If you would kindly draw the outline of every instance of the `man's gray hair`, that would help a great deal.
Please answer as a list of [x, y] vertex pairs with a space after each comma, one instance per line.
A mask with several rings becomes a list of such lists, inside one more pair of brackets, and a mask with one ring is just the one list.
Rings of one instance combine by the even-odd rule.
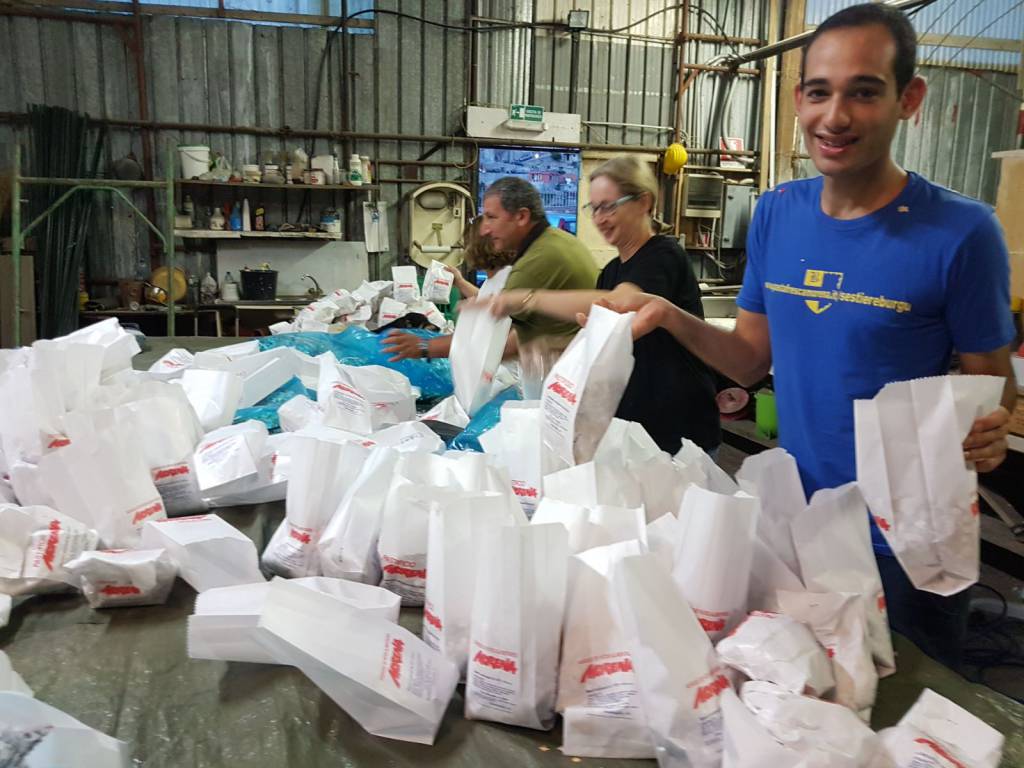
[[513, 214], [524, 208], [529, 210], [531, 221], [538, 222], [547, 220], [539, 191], [532, 184], [521, 178], [508, 176], [498, 179], [485, 189], [484, 198], [498, 196], [502, 207], [506, 211]]

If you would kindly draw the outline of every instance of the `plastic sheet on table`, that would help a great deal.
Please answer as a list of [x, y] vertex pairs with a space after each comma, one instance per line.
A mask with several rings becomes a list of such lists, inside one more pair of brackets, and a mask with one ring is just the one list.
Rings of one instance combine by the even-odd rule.
[[233, 423], [237, 424], [249, 420], [257, 420], [263, 422], [270, 432], [280, 431], [280, 421], [278, 412], [281, 406], [295, 397], [303, 394], [312, 400], [316, 401], [316, 392], [306, 388], [298, 377], [293, 377], [286, 384], [276, 390], [252, 407], [237, 409]]
[[501, 392], [481, 407], [463, 431], [450, 442], [448, 448], [455, 450], [467, 450], [483, 452], [479, 439], [482, 434], [496, 426], [500, 422], [501, 408], [505, 402], [522, 399], [514, 387], [509, 387]]
[[[264, 350], [282, 346], [291, 347], [315, 357], [326, 352], [332, 352], [343, 365], [381, 365], [403, 373], [410, 381], [412, 385], [419, 388], [423, 400], [442, 398], [452, 394], [453, 388], [450, 365], [448, 359], [433, 359], [429, 360], [413, 359], [391, 362], [381, 348], [384, 336], [359, 327], [352, 326], [340, 333], [302, 332], [283, 334], [259, 339], [260, 349]], [[438, 337], [438, 333], [417, 329], [403, 329], [403, 333], [409, 333], [428, 339]]]

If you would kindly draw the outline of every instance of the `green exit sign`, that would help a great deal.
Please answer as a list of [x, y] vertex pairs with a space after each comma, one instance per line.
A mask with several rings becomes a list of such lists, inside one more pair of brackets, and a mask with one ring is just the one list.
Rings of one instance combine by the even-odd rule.
[[512, 104], [509, 109], [509, 120], [538, 123], [543, 123], [544, 109], [539, 106], [521, 104]]

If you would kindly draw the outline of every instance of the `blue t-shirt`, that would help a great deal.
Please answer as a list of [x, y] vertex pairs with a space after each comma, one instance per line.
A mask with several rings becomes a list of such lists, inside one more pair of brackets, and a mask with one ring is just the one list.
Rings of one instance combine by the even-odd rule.
[[[953, 349], [963, 353], [986, 353], [1009, 344], [1015, 335], [1009, 305], [1009, 260], [1002, 231], [990, 207], [910, 174], [906, 187], [893, 202], [872, 214], [852, 220], [836, 220], [821, 211], [822, 177], [786, 183], [760, 197], [748, 236], [746, 273], [737, 304], [745, 310], [768, 315], [781, 445], [796, 458], [806, 494], [847, 483], [856, 479], [853, 399], [873, 398], [886, 383], [948, 373]], [[872, 537], [876, 552], [892, 554], [872, 521]]]

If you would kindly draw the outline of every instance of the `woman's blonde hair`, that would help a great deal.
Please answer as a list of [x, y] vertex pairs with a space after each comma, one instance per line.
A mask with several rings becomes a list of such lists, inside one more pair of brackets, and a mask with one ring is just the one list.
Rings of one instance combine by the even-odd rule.
[[659, 189], [657, 180], [649, 164], [632, 155], [622, 155], [605, 161], [590, 174], [589, 178], [591, 182], [600, 177], [606, 177], [618, 186], [623, 195], [641, 195], [646, 194], [650, 196], [651, 204], [648, 212], [651, 218], [656, 232], [661, 232], [671, 228], [657, 218], [656, 213]]
[[500, 251], [495, 249], [491, 238], [480, 234], [480, 222], [479, 218], [472, 221], [464, 230], [462, 240], [465, 262], [471, 269], [490, 271], [500, 269], [515, 262], [516, 256], [515, 251]]

